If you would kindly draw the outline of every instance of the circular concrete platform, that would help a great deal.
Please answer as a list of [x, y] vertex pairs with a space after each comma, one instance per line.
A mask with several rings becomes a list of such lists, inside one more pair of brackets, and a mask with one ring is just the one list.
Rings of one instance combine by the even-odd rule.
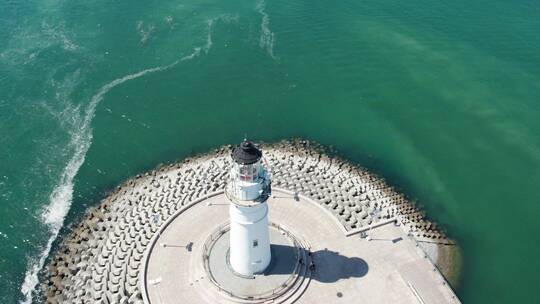
[[[305, 247], [310, 249], [317, 270], [299, 277], [310, 277], [309, 288], [288, 298], [287, 303], [419, 303], [418, 296], [427, 303], [446, 303], [459, 302], [421, 247], [429, 245], [427, 253], [433, 261], [437, 261], [437, 251], [458, 250], [419, 210], [380, 178], [370, 172], [324, 152], [304, 141], [293, 141], [264, 146], [265, 161], [272, 174], [273, 196], [269, 201], [269, 220], [284, 226], [296, 236], [302, 237]], [[215, 285], [211, 282], [202, 265], [202, 246], [213, 231], [228, 220], [228, 201], [223, 192], [231, 165], [230, 148], [224, 147], [215, 151], [137, 175], [120, 185], [98, 204], [91, 208], [62, 240], [48, 261], [40, 290], [45, 303], [130, 303], [134, 304], [217, 303], [235, 303], [215, 294]], [[371, 241], [358, 237], [358, 232], [367, 232]], [[383, 210], [376, 217], [372, 211]], [[393, 226], [396, 220], [402, 227]]]
[[[417, 294], [422, 294], [422, 298], [431, 303], [451, 302], [447, 286], [437, 282], [438, 278], [428, 261], [417, 253], [417, 248], [400, 227], [390, 224], [378, 227], [369, 231], [372, 241], [368, 241], [357, 236], [347, 236], [338, 220], [318, 203], [304, 196], [273, 188], [273, 195], [269, 200], [269, 221], [275, 225], [270, 228], [271, 233], [270, 240], [274, 247], [285, 246], [300, 248], [297, 260], [290, 257], [295, 255], [290, 251], [276, 254], [285, 260], [270, 267], [267, 273], [251, 279], [236, 277], [226, 265], [228, 212], [229, 203], [223, 192], [217, 192], [190, 203], [169, 218], [151, 240], [142, 260], [141, 282], [142, 298], [145, 304], [184, 303], [332, 303], [414, 303], [418, 301]], [[301, 257], [305, 265], [299, 263]], [[293, 264], [296, 270], [290, 271]]]
[[271, 263], [262, 274], [247, 276], [236, 273], [231, 267], [229, 260], [229, 225], [224, 225], [211, 234], [204, 245], [203, 262], [207, 276], [217, 289], [220, 294], [226, 294], [229, 298], [247, 302], [272, 301], [276, 302], [283, 295], [297, 291], [302, 285], [296, 284], [301, 273], [305, 272], [306, 264], [306, 252], [299, 241], [288, 231], [276, 224], [271, 223], [269, 231], [271, 244]]

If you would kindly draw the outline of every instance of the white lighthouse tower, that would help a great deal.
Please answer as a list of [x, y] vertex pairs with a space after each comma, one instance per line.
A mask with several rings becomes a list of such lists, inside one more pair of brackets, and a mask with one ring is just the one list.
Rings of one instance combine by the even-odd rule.
[[230, 180], [227, 186], [226, 193], [231, 202], [229, 209], [230, 217], [230, 242], [229, 261], [232, 268], [236, 273], [248, 276], [263, 272], [270, 263], [271, 257], [268, 224], [268, 209], [267, 200], [271, 192], [270, 180], [261, 162], [262, 152], [251, 142], [244, 140], [239, 146], [235, 147], [232, 153], [233, 164], [230, 174]]

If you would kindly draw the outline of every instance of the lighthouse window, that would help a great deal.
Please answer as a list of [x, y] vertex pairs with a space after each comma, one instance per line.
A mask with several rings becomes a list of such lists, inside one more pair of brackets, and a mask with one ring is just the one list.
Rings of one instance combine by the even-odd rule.
[[258, 245], [258, 240], [253, 240], [253, 247], [257, 247]]
[[257, 172], [257, 168], [253, 165], [243, 165], [239, 167], [239, 174], [240, 180], [245, 181], [251, 181], [255, 179]]
[[240, 172], [242, 175], [246, 175], [248, 172], [248, 166], [241, 166], [240, 168]]

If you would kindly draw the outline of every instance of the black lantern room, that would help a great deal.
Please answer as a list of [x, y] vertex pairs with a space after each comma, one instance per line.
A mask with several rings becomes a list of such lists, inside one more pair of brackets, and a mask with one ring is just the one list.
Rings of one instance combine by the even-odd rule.
[[262, 152], [250, 141], [244, 140], [241, 144], [235, 147], [232, 152], [232, 158], [237, 164], [244, 165], [248, 165], [256, 163], [260, 160], [262, 156]]

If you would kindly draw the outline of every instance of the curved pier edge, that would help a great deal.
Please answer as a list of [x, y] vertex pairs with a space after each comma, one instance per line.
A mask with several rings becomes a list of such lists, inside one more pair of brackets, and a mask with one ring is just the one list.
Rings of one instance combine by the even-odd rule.
[[[154, 236], [161, 226], [166, 226], [178, 211], [193, 205], [213, 194], [221, 193], [224, 188], [230, 164], [230, 146], [226, 146], [206, 154], [189, 158], [180, 162], [163, 166], [143, 174], [139, 174], [120, 185], [96, 206], [89, 209], [78, 224], [66, 235], [49, 261], [40, 288], [44, 302], [49, 303], [77, 302], [108, 303], [142, 303], [140, 280], [142, 263], [147, 246], [155, 240]], [[398, 223], [418, 245], [449, 281], [454, 284], [459, 272], [455, 257], [459, 251], [455, 243], [440, 231], [435, 223], [428, 220], [423, 213], [381, 178], [360, 167], [325, 152], [324, 147], [304, 140], [295, 140], [262, 145], [265, 162], [271, 173], [274, 186], [291, 195], [301, 195], [318, 206], [333, 218], [345, 235], [356, 235], [377, 226], [392, 223]], [[160, 220], [155, 220], [157, 213]]]

